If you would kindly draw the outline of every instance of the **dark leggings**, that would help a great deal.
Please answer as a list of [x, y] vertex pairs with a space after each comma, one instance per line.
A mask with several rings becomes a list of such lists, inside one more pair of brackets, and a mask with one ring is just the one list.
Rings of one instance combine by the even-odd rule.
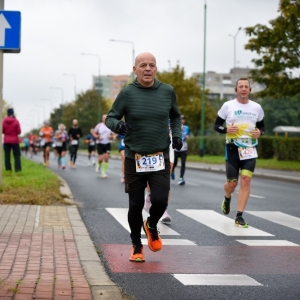
[[70, 162], [71, 160], [74, 164], [75, 162], [77, 157], [78, 145], [70, 145]]
[[[133, 245], [141, 244], [141, 228], [143, 223], [143, 219], [142, 212], [144, 205], [144, 189], [137, 191], [133, 192], [129, 192], [129, 201], [128, 222], [131, 230], [131, 234], [130, 234]], [[150, 216], [149, 221], [149, 226], [152, 228], [156, 228], [156, 226], [167, 207], [168, 203], [168, 197], [169, 189], [165, 187], [157, 185], [151, 185], [151, 206], [149, 212]]]
[[172, 171], [174, 172], [176, 166], [177, 166], [179, 156], [181, 159], [181, 165], [180, 174], [180, 178], [183, 178], [185, 173], [185, 167], [187, 155], [187, 151], [182, 151], [180, 152], [174, 151], [174, 164], [173, 169]]

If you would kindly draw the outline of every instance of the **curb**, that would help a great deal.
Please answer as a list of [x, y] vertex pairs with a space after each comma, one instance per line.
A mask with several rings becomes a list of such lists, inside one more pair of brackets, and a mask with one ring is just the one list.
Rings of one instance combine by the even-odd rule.
[[65, 196], [63, 199], [73, 205], [69, 206], [66, 206], [66, 208], [73, 233], [81, 265], [86, 279], [91, 289], [93, 300], [121, 300], [123, 299], [121, 291], [117, 285], [109, 278], [95, 248], [95, 246], [80, 215], [71, 191], [66, 181], [59, 176], [58, 177], [63, 185], [60, 188], [60, 193]]

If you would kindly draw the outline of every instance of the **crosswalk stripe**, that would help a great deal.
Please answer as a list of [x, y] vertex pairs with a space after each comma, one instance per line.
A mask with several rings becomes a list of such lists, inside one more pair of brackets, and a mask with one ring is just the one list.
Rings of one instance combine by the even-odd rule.
[[187, 274], [174, 274], [172, 275], [184, 285], [188, 285], [223, 286], [263, 286], [263, 285], [247, 275], [239, 274]]
[[212, 210], [206, 210], [184, 209], [177, 209], [177, 211], [196, 221], [205, 225], [225, 235], [230, 236], [273, 236], [273, 235], [264, 231], [255, 228], [251, 226], [248, 228], [241, 228], [233, 225], [235, 221]]
[[237, 240], [237, 242], [239, 242], [249, 246], [298, 246], [300, 245], [284, 240]]
[[[163, 246], [198, 246], [195, 243], [189, 240], [185, 239], [165, 239], [163, 238], [162, 240]], [[143, 245], [148, 245], [148, 243], [147, 239], [141, 239]]]
[[278, 211], [248, 211], [246, 212], [253, 215], [264, 219], [281, 225], [300, 231], [300, 218], [295, 217]]
[[[127, 217], [128, 209], [126, 208], [105, 208], [129, 233], [130, 231], [130, 230]], [[168, 226], [160, 222], [159, 222], [158, 226], [157, 226], [160, 233], [160, 235], [181, 235], [175, 231]], [[143, 219], [146, 220], [149, 215], [144, 209], [143, 212]], [[141, 229], [141, 233], [144, 234], [144, 231], [142, 230]]]

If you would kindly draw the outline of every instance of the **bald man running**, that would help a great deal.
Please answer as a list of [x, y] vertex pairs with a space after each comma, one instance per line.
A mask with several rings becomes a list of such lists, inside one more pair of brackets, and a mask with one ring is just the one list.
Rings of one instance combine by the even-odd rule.
[[[136, 58], [133, 70], [137, 78], [119, 93], [106, 119], [106, 124], [113, 132], [125, 135], [125, 191], [129, 196], [129, 203], [128, 220], [131, 232], [132, 248], [130, 261], [139, 262], [145, 262], [141, 240], [141, 229], [142, 225], [148, 240], [148, 247], [153, 251], [159, 251], [162, 247], [162, 241], [157, 230], [157, 224], [167, 207], [170, 187], [170, 172], [169, 149], [170, 140], [168, 123], [170, 117], [170, 124], [173, 135], [172, 142], [173, 148], [180, 150], [182, 146], [180, 126], [180, 114], [177, 104], [176, 94], [173, 87], [154, 78], [157, 72], [156, 59], [150, 52], [140, 53]], [[144, 191], [148, 181], [151, 189], [151, 201], [152, 205], [149, 211], [150, 216], [143, 222], [142, 212], [144, 204]], [[125, 116], [125, 122], [120, 120]]]

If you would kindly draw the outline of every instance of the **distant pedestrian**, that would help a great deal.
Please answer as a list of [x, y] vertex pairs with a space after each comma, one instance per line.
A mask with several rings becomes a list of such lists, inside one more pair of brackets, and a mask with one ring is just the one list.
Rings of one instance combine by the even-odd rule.
[[7, 117], [4, 118], [2, 124], [3, 127], [4, 143], [3, 143], [5, 155], [5, 165], [6, 171], [12, 171], [11, 163], [10, 158], [11, 151], [13, 152], [14, 158], [14, 162], [15, 172], [20, 172], [21, 170], [21, 161], [20, 157], [21, 155], [19, 143], [19, 139], [18, 135], [22, 134], [21, 133], [21, 129], [19, 121], [15, 118], [14, 114], [14, 110], [10, 107], [7, 111]]
[[105, 121], [107, 116], [105, 113], [103, 116], [102, 114], [102, 122], [98, 123], [94, 129], [93, 134], [97, 139], [96, 142], [97, 146], [98, 158], [98, 162], [96, 166], [96, 171], [97, 173], [101, 171], [101, 178], [107, 178], [107, 174], [106, 173], [108, 166], [110, 155], [111, 146], [110, 141], [113, 137], [113, 132], [105, 125]]
[[97, 139], [93, 134], [93, 129], [94, 128], [90, 129], [90, 133], [86, 136], [85, 142], [88, 146], [88, 165], [93, 165], [94, 167], [96, 163], [95, 158], [96, 140]]
[[70, 153], [70, 157], [69, 166], [73, 168], [76, 168], [77, 151], [78, 151], [79, 144], [79, 140], [83, 135], [81, 129], [78, 125], [78, 120], [76, 119], [75, 118], [72, 122], [72, 127], [69, 129], [68, 134], [70, 142], [69, 149]]
[[187, 157], [188, 147], [187, 141], [190, 136], [190, 131], [189, 127], [185, 124], [185, 118], [182, 114], [181, 117], [181, 129], [183, 146], [180, 150], [174, 149], [174, 154], [175, 154], [173, 170], [172, 169], [171, 176], [172, 180], [176, 179], [175, 178], [175, 174], [174, 171], [177, 165], [178, 159], [179, 157], [181, 160], [180, 177], [178, 183], [178, 185], [184, 185], [185, 183], [184, 174], [185, 176], [185, 166]]
[[41, 138], [41, 140], [39, 146], [43, 148], [43, 152], [44, 166], [48, 166], [49, 164], [50, 150], [52, 142], [53, 130], [48, 121], [44, 121], [44, 125], [40, 130], [39, 134]]
[[24, 152], [27, 157], [29, 146], [29, 140], [27, 136], [26, 135], [23, 139], [24, 148]]

